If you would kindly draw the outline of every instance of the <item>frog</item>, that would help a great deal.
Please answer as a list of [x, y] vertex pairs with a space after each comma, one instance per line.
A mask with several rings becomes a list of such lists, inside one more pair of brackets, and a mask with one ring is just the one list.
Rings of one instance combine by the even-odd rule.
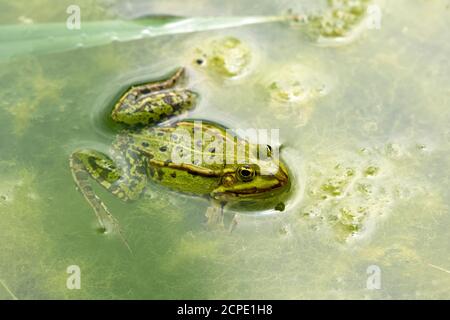
[[[289, 189], [291, 184], [287, 166], [280, 159], [272, 157], [272, 146], [266, 145], [266, 152], [251, 154], [248, 147], [244, 153], [251, 160], [262, 154], [264, 159], [258, 164], [254, 161], [247, 161], [241, 164], [228, 160], [236, 156], [237, 149], [220, 148], [211, 144], [220, 140], [242, 146], [250, 143], [245, 139], [229, 134], [226, 127], [211, 121], [186, 118], [188, 114], [194, 109], [199, 97], [198, 93], [180, 86], [181, 79], [186, 78], [186, 69], [180, 66], [171, 76], [166, 79], [133, 85], [126, 90], [114, 105], [110, 114], [110, 119], [121, 126], [108, 153], [93, 149], [84, 148], [75, 150], [70, 156], [70, 168], [75, 184], [93, 210], [103, 233], [110, 233], [116, 230], [121, 234], [118, 222], [103, 201], [94, 191], [92, 182], [96, 182], [116, 197], [126, 202], [138, 200], [149, 186], [154, 183], [178, 192], [207, 198], [211, 203], [205, 214], [208, 225], [223, 225], [224, 207], [228, 204], [249, 201], [259, 201], [268, 197], [275, 197]], [[188, 155], [189, 161], [181, 161], [176, 157], [182, 154]], [[276, 168], [268, 173], [260, 170], [265, 167]], [[236, 226], [236, 218], [230, 225]], [[213, 161], [202, 160], [216, 157]], [[206, 141], [194, 140], [199, 137]], [[186, 139], [194, 138], [186, 144]]]

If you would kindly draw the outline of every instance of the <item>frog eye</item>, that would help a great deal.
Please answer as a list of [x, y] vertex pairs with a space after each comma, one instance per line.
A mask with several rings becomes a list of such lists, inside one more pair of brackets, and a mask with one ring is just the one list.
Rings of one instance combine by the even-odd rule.
[[237, 173], [240, 180], [246, 182], [252, 181], [254, 179], [256, 172], [254, 168], [250, 166], [246, 165], [238, 168]]

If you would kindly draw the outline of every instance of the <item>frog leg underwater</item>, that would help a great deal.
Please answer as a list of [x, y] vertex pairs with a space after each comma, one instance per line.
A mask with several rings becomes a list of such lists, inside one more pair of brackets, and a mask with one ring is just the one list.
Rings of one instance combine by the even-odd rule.
[[96, 150], [85, 149], [76, 151], [70, 156], [70, 166], [75, 183], [96, 214], [100, 225], [105, 232], [111, 231], [118, 226], [117, 222], [101, 199], [96, 195], [92, 188], [89, 178], [93, 179], [110, 192], [122, 200], [126, 201], [138, 199], [146, 184], [147, 178], [145, 170], [141, 166], [135, 165], [132, 173], [119, 169], [110, 157]]

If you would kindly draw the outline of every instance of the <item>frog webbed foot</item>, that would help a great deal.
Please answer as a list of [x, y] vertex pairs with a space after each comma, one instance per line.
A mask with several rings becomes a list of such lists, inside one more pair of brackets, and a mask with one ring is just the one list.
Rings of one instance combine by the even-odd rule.
[[228, 230], [229, 235], [234, 231], [237, 226], [239, 222], [239, 214], [235, 213], [232, 218], [227, 227], [225, 227], [224, 216], [225, 218], [224, 208], [227, 203], [221, 202], [218, 203], [214, 201], [211, 206], [207, 208], [205, 216], [206, 216], [206, 227], [210, 230], [216, 230], [218, 229], [224, 231]]
[[225, 204], [223, 203], [212, 202], [210, 206], [207, 209], [205, 214], [206, 218], [206, 227], [209, 229], [224, 229], [224, 208]]

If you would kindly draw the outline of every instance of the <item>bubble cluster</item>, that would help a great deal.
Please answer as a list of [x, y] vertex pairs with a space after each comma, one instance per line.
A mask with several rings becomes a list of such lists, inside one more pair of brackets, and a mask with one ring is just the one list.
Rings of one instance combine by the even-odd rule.
[[401, 169], [403, 162], [412, 160], [414, 147], [406, 146], [399, 143], [388, 143], [382, 146], [369, 148], [362, 148], [358, 151], [339, 154], [331, 154], [319, 157], [310, 162], [308, 166], [308, 181], [306, 189], [305, 200], [300, 212], [301, 218], [310, 222], [313, 229], [324, 229], [329, 231], [333, 236], [342, 241], [347, 241], [353, 237], [362, 236], [371, 232], [382, 217], [390, 213], [397, 200], [411, 198], [417, 190], [413, 187], [419, 184], [413, 177], [404, 173]]
[[316, 37], [324, 37], [328, 38], [339, 37], [345, 37], [363, 20], [366, 15], [367, 9], [371, 1], [369, 0], [328, 0], [328, 8], [321, 14], [317, 14], [309, 16], [308, 21], [308, 29], [311, 34]]
[[204, 44], [201, 48], [197, 48], [195, 51], [194, 63], [199, 66], [205, 68], [211, 72], [227, 78], [235, 77], [243, 75], [248, 70], [252, 56], [250, 48], [238, 39], [233, 37], [225, 37], [221, 38], [215, 39]]
[[297, 118], [296, 124], [299, 126], [306, 124], [312, 112], [311, 108], [317, 100], [329, 93], [331, 87], [329, 79], [316, 68], [312, 68], [305, 65], [297, 64], [291, 64], [284, 66], [275, 66], [273, 72], [268, 75], [264, 85], [267, 91], [269, 99], [269, 106], [273, 109], [275, 116], [279, 119], [288, 119]]

